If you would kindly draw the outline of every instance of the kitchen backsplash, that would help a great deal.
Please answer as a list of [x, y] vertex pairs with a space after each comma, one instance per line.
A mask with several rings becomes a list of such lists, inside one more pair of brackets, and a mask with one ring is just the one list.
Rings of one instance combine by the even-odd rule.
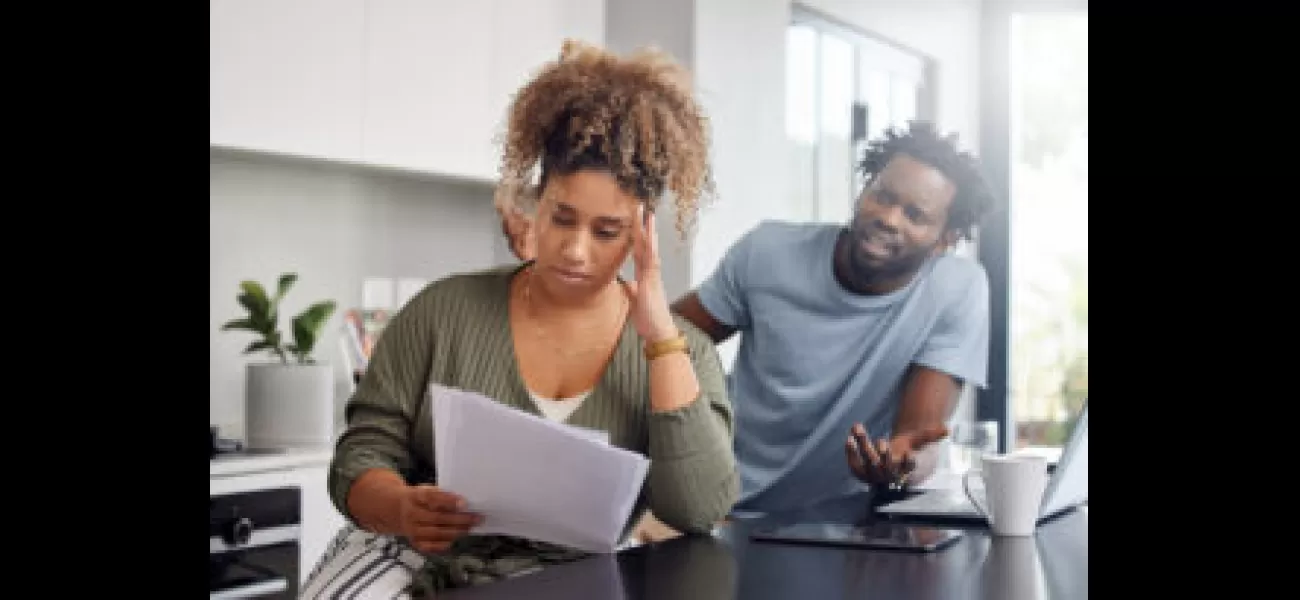
[[[335, 411], [340, 411], [348, 387], [340, 342], [346, 309], [381, 302], [396, 306], [425, 283], [455, 272], [477, 269], [514, 260], [501, 236], [488, 185], [431, 180], [346, 167], [216, 151], [210, 152], [210, 424], [220, 426], [224, 437], [243, 437], [244, 364], [267, 359], [263, 356], [244, 357], [240, 353], [252, 338], [245, 332], [219, 332], [221, 324], [243, 313], [236, 300], [240, 280], [249, 279], [272, 283], [281, 272], [296, 271], [300, 278], [281, 304], [281, 315], [293, 315], [318, 299], [334, 298], [340, 307], [322, 332], [314, 357], [338, 366]], [[288, 316], [281, 316], [282, 329], [288, 331]]]

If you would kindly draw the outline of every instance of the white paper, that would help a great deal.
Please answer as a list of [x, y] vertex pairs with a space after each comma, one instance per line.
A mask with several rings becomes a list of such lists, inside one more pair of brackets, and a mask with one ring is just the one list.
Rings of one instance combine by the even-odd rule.
[[566, 546], [592, 553], [614, 553], [648, 470], [650, 460], [639, 454], [607, 443], [607, 434], [565, 425], [506, 406], [479, 394], [432, 384], [429, 391], [431, 396], [436, 468], [439, 487], [465, 498], [470, 511], [483, 515], [484, 522], [473, 529], [473, 534], [515, 536]]
[[609, 441], [609, 436], [607, 431], [569, 425], [577, 433], [602, 443], [608, 445]]

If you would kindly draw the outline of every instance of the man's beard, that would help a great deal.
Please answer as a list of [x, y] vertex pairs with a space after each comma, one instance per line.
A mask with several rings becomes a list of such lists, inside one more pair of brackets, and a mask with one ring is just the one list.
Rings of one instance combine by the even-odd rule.
[[[928, 247], [913, 249], [900, 249], [884, 260], [874, 258], [862, 247], [864, 240], [878, 234], [879, 228], [869, 224], [861, 223], [856, 217], [851, 226], [849, 238], [851, 243], [848, 259], [851, 277], [863, 283], [889, 280], [913, 273], [921, 267], [930, 256], [938, 244], [938, 240]], [[888, 234], [891, 238], [890, 246], [897, 247], [903, 243], [896, 234]]]

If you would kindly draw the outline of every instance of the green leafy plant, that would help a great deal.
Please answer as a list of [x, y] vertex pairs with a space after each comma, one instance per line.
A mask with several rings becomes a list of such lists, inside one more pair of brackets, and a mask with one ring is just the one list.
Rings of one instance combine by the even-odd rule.
[[279, 277], [275, 296], [268, 296], [264, 287], [258, 282], [249, 280], [241, 282], [237, 300], [248, 312], [248, 316], [229, 321], [221, 327], [221, 331], [240, 330], [248, 331], [261, 336], [246, 347], [243, 354], [265, 351], [279, 358], [282, 363], [288, 364], [290, 355], [300, 364], [311, 364], [315, 362], [311, 355], [319, 336], [320, 329], [336, 309], [336, 303], [331, 300], [321, 301], [311, 305], [292, 319], [292, 343], [285, 344], [278, 327], [279, 303], [298, 278], [297, 273], [285, 273]]

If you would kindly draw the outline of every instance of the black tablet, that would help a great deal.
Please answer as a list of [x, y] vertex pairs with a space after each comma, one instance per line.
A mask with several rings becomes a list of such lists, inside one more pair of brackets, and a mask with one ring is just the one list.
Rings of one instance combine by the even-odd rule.
[[838, 546], [921, 552], [933, 552], [943, 549], [961, 538], [963, 534], [961, 530], [892, 523], [860, 525], [818, 523], [801, 523], [797, 524], [758, 528], [751, 532], [750, 538], [759, 541]]

